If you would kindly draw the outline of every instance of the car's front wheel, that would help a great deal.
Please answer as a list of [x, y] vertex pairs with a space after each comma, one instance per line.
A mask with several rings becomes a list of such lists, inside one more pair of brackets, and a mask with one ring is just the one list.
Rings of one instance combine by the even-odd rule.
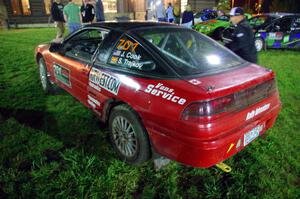
[[40, 79], [42, 86], [43, 89], [45, 93], [52, 93], [54, 90], [54, 88], [52, 84], [49, 79], [47, 69], [45, 62], [43, 58], [40, 58], [38, 62], [39, 64], [39, 73]]
[[259, 38], [255, 38], [255, 45], [257, 52], [259, 52], [263, 50], [264, 48], [264, 44], [265, 46], [263, 39]]
[[137, 115], [135, 111], [127, 105], [124, 104], [114, 107], [110, 115], [109, 120], [110, 139], [115, 150], [120, 158], [124, 161], [131, 164], [140, 164], [146, 161], [150, 158], [150, 145], [148, 135], [140, 120]]

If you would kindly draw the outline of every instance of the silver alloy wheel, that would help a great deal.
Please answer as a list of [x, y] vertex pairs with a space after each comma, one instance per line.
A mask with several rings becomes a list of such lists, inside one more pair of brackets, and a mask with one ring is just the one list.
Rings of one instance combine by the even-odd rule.
[[263, 40], [261, 39], [256, 39], [255, 41], [255, 45], [257, 52], [261, 51], [263, 49], [264, 43], [263, 45]]
[[47, 74], [46, 67], [41, 59], [39, 62], [40, 78], [43, 89], [46, 90], [47, 88]]
[[115, 117], [112, 123], [112, 131], [114, 142], [118, 149], [124, 156], [128, 157], [132, 157], [136, 154], [137, 150], [137, 139], [136, 134], [131, 124], [126, 118], [121, 116], [116, 116], [118, 117]]

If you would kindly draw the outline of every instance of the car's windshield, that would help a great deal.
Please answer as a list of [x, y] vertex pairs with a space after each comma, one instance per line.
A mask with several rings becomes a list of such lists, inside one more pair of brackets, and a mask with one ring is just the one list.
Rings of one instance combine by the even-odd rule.
[[275, 19], [277, 18], [271, 16], [265, 15], [262, 15], [254, 17], [249, 20], [250, 24], [251, 25], [256, 26], [270, 23], [271, 22]]
[[175, 69], [180, 75], [190, 75], [211, 72], [235, 66], [240, 64], [244, 61], [221, 45], [214, 41], [201, 35], [201, 34], [189, 29], [179, 28], [159, 28], [155, 29], [150, 29], [140, 30], [135, 33], [138, 34], [145, 39], [151, 43], [161, 52], [162, 52], [169, 61], [172, 62]]

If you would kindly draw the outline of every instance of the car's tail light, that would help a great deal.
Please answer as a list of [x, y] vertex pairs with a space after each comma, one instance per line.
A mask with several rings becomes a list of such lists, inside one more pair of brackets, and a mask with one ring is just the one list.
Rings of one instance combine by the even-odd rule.
[[209, 119], [214, 116], [223, 114], [243, 109], [256, 103], [272, 95], [276, 90], [276, 86], [275, 81], [276, 80], [272, 79], [265, 82], [229, 95], [219, 98], [205, 101], [195, 102], [191, 104], [183, 111], [182, 115], [182, 119], [185, 120], [199, 122], [197, 121]]

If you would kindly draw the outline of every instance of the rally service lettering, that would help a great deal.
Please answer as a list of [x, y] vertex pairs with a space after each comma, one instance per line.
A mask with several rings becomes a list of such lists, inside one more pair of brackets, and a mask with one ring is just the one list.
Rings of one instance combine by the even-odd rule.
[[90, 73], [89, 78], [89, 85], [95, 89], [99, 91], [101, 91], [101, 87], [102, 88], [116, 95], [117, 95], [119, 90], [120, 84], [121, 84], [119, 79], [107, 73], [101, 71], [95, 68], [93, 68]]
[[144, 91], [145, 93], [149, 93], [152, 95], [160, 97], [163, 99], [170, 101], [174, 103], [177, 103], [181, 105], [184, 105], [186, 101], [186, 99], [180, 97], [175, 95], [174, 89], [169, 88], [165, 86], [161, 83], [156, 84], [158, 85], [149, 84], [145, 90]]

